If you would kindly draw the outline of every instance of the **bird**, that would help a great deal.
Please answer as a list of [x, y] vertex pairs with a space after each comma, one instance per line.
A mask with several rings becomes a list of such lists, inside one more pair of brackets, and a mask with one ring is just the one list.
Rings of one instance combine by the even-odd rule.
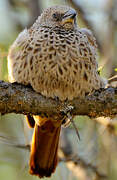
[[[14, 42], [11, 46], [9, 50], [8, 59], [8, 69], [10, 82], [15, 82], [20, 83], [26, 85], [31, 85], [34, 91], [39, 93], [47, 98], [53, 98], [53, 99], [57, 97], [60, 101], [64, 102], [67, 100], [71, 100], [77, 97], [82, 98], [96, 90], [100, 88], [104, 87], [104, 83], [98, 72], [97, 53], [97, 47], [96, 40], [92, 33], [89, 29], [84, 28], [80, 28], [77, 23], [77, 12], [72, 8], [68, 6], [62, 5], [57, 5], [46, 8], [29, 29], [25, 28], [18, 36]], [[63, 121], [54, 115], [50, 116], [46, 113], [38, 115], [27, 115], [26, 118], [30, 127], [34, 129], [31, 146], [30, 160], [29, 164], [30, 164], [29, 174], [36, 175], [40, 178], [46, 177], [50, 177], [55, 170], [57, 165], [58, 160], [57, 153], [58, 153], [59, 139], [61, 128]]]

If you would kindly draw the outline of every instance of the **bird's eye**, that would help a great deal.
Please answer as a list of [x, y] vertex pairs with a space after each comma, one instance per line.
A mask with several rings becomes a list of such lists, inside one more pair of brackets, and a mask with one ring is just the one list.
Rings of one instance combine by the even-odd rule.
[[51, 16], [55, 19], [59, 18], [58, 17], [56, 13], [55, 13]]

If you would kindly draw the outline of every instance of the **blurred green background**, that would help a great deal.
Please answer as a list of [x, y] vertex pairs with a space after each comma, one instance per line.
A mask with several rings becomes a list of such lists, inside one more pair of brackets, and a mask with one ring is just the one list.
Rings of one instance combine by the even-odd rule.
[[[33, 23], [37, 17], [45, 8], [55, 4], [59, 4], [68, 5], [73, 7], [77, 10], [78, 14], [77, 21], [80, 27], [86, 27], [91, 29], [96, 38], [98, 45], [98, 58], [99, 66], [101, 66], [101, 76], [108, 78], [116, 74], [115, 69], [117, 66], [117, 1], [115, 0], [0, 0], [0, 80], [8, 81], [7, 64], [7, 56], [9, 47], [16, 38], [20, 31], [26, 27], [30, 27]], [[65, 130], [62, 131], [60, 147], [61, 147], [61, 150], [68, 147], [69, 152], [72, 148], [72, 153], [83, 159], [87, 166], [79, 166], [78, 172], [75, 172], [69, 168], [65, 162], [60, 162], [54, 174], [50, 179], [53, 180], [95, 180], [108, 179], [97, 175], [95, 169], [91, 168], [89, 164], [96, 167], [100, 174], [106, 174], [109, 180], [117, 180], [117, 137], [108, 132], [105, 126], [99, 124], [95, 121], [91, 120], [87, 117], [76, 117], [75, 121], [80, 133], [81, 139], [82, 140], [78, 141], [74, 128], [71, 126]], [[8, 114], [0, 117], [0, 180], [29, 180], [38, 179], [38, 177], [35, 177], [28, 174], [28, 169], [29, 151], [25, 148], [21, 147], [21, 145], [29, 144], [31, 140], [32, 131], [28, 129], [26, 124], [22, 115]], [[70, 146], [65, 145], [67, 141]], [[117, 121], [115, 119], [111, 121]]]

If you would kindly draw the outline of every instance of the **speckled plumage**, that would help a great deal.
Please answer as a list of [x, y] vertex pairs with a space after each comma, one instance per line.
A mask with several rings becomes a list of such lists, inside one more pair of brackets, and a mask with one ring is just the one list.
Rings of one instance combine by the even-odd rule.
[[67, 99], [71, 100], [76, 97], [82, 97], [86, 95], [84, 94], [90, 93], [94, 90], [104, 86], [103, 82], [97, 71], [97, 67], [96, 56], [97, 47], [95, 39], [90, 31], [86, 29], [82, 29], [78, 27], [75, 21], [75, 17], [69, 18], [63, 17], [65, 13], [70, 12], [74, 13], [75, 11], [69, 7], [65, 6], [57, 6], [46, 9], [30, 29], [26, 29], [20, 33], [18, 37], [11, 47], [9, 53], [8, 59], [8, 63], [9, 75], [11, 82], [15, 82], [21, 83], [26, 85], [30, 84], [36, 92], [38, 92], [47, 97], [57, 97], [63, 101]]
[[26, 29], [22, 32], [20, 34], [14, 43], [11, 47], [9, 54], [9, 62], [8, 60], [9, 73], [11, 80], [14, 81], [25, 84], [31, 84], [34, 90], [48, 97], [53, 97], [57, 96], [62, 100], [68, 99], [72, 99], [75, 97], [84, 95], [89, 92], [95, 89], [99, 89], [103, 85], [100, 77], [97, 72], [96, 51], [97, 51], [95, 39], [92, 34], [89, 30], [83, 30], [77, 27], [74, 29], [64, 29], [61, 27], [52, 27], [52, 28], [39, 25], [38, 19], [35, 24], [28, 30]]

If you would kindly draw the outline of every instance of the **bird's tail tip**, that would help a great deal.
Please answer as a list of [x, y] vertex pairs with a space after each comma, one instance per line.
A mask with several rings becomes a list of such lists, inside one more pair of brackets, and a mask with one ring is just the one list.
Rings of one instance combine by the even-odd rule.
[[59, 139], [60, 131], [61, 127], [54, 127], [50, 121], [48, 122], [47, 122], [42, 126], [35, 125], [34, 132], [32, 140], [32, 145], [30, 159], [30, 171], [29, 171], [31, 175], [35, 175], [39, 177], [40, 178], [46, 177], [50, 177], [53, 172], [55, 171], [57, 165], [58, 159], [58, 155], [57, 157]]

